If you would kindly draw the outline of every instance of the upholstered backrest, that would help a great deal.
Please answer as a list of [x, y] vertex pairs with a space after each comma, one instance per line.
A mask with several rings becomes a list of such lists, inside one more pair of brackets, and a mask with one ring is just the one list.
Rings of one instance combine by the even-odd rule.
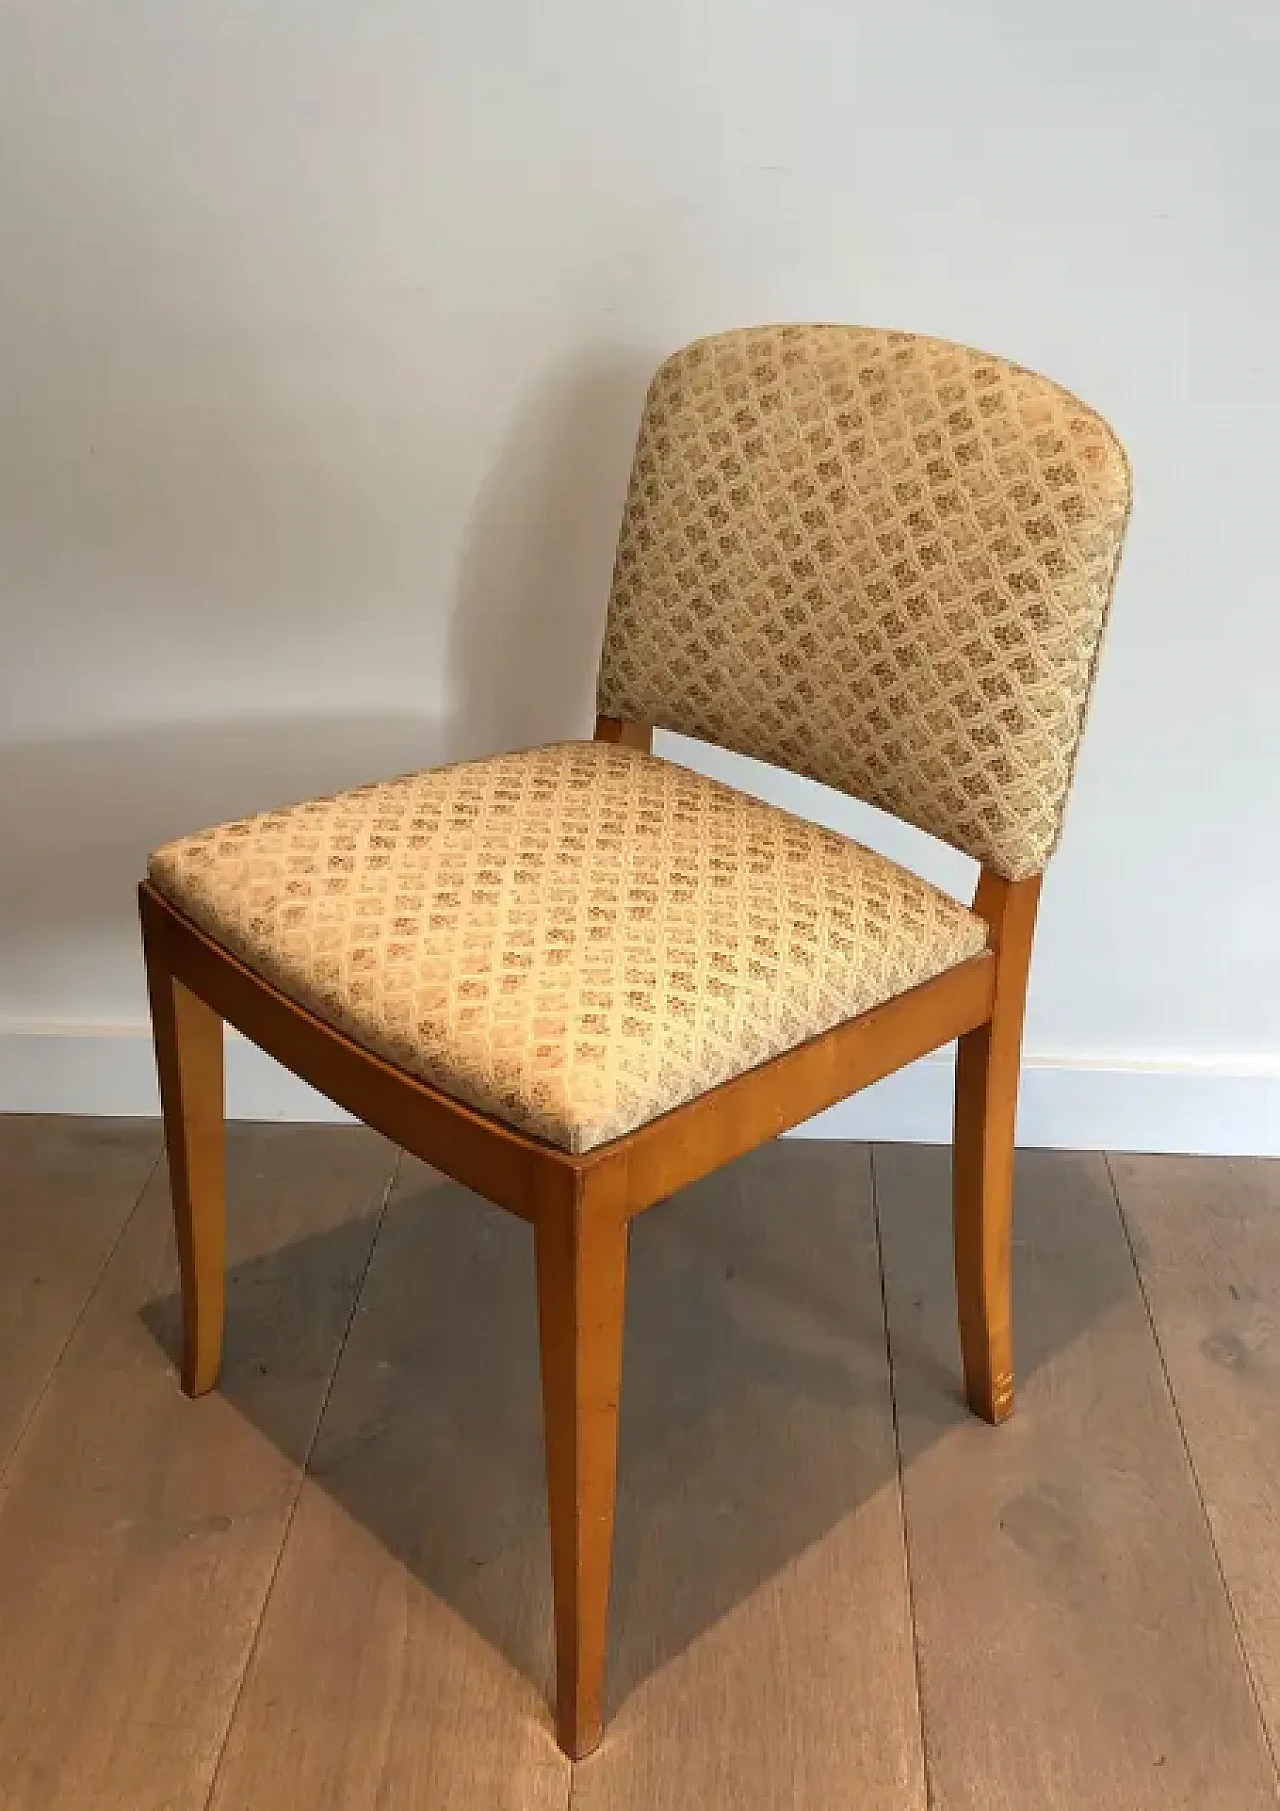
[[1096, 414], [1049, 381], [980, 351], [907, 334], [835, 325], [742, 329], [695, 343], [663, 364], [648, 395], [621, 533], [599, 681], [599, 711], [688, 733], [811, 776], [878, 805], [954, 844], [1011, 879], [1040, 871], [1057, 842], [1130, 502], [1127, 461], [1114, 435]]

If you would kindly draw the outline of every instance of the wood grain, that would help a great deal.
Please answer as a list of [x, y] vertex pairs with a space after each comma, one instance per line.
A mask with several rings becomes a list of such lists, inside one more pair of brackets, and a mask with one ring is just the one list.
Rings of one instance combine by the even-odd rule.
[[625, 1152], [629, 1211], [639, 1213], [843, 1099], [983, 1022], [990, 1013], [995, 981], [995, 958], [985, 953], [746, 1072], [580, 1160], [604, 1162]]
[[1280, 1160], [1220, 1159], [1161, 1156], [1116, 1156], [1109, 1160], [1215, 1542], [1274, 1751], [1280, 1754]]
[[3, 1192], [0, 1220], [0, 1465], [1, 1471], [84, 1308], [106, 1260], [160, 1155], [160, 1135], [154, 1122], [93, 1120], [52, 1117], [0, 1116], [0, 1175]]
[[171, 1366], [179, 1319], [167, 1187], [159, 1170], [114, 1255], [16, 1456], [0, 1518], [0, 1771], [5, 1811], [195, 1811], [203, 1806], [298, 1487], [297, 1460], [310, 1445], [395, 1158], [387, 1146], [363, 1129], [234, 1128], [230, 1139], [229, 1351], [221, 1391], [195, 1404], [181, 1395]]
[[1011, 1298], [1013, 1158], [1027, 983], [1042, 876], [1011, 882], [984, 868], [976, 893], [973, 910], [988, 924], [990, 946], [997, 958], [995, 993], [990, 1020], [960, 1037], [957, 1050], [953, 1152], [953, 1226], [956, 1291], [966, 1398], [973, 1413], [996, 1425], [1012, 1414], [1014, 1400], [1013, 1308]]
[[649, 725], [599, 715], [596, 720], [594, 740], [636, 748], [650, 753], [652, 749], [653, 728]]
[[615, 1503], [617, 1443], [629, 1239], [623, 1164], [597, 1167], [585, 1175], [579, 1200], [555, 1203], [536, 1221], [535, 1244], [543, 1412], [556, 1638], [556, 1729], [561, 1748], [575, 1760], [596, 1748], [601, 1737]]
[[142, 918], [151, 1016], [165, 1136], [165, 1148], [181, 1282], [183, 1329], [180, 1374], [184, 1390], [193, 1397], [205, 1394], [215, 1384], [221, 1359], [225, 1302], [225, 1237], [224, 1024], [217, 1014], [170, 973], [168, 920], [150, 912]]
[[550, 1197], [558, 1186], [571, 1193], [574, 1169], [584, 1163], [477, 1112], [376, 1057], [284, 995], [211, 940], [144, 883], [139, 887], [139, 907], [146, 940], [162, 942], [166, 959], [181, 983], [261, 1048], [364, 1123], [425, 1160], [430, 1159], [461, 1181], [522, 1216], [531, 1219], [536, 1201]]
[[552, 1683], [551, 1605], [532, 1236], [520, 1223], [412, 1162], [406, 1162], [387, 1214], [266, 1614], [211, 1803], [211, 1811], [456, 1811], [565, 1811], [571, 1768], [556, 1746], [549, 1708]]
[[533, 1220], [549, 1202], [574, 1198], [581, 1175], [626, 1156], [627, 1212], [634, 1214], [987, 1020], [995, 992], [995, 958], [986, 952], [730, 1080], [619, 1139], [578, 1157], [485, 1116], [372, 1055], [280, 992], [203, 934], [144, 882], [138, 892], [146, 938], [161, 943], [179, 981], [253, 1041], [336, 1103], [416, 1156], [525, 1219]]
[[[617, 1324], [606, 1338], [587, 1299], [592, 1293], [622, 1300], [626, 1220], [871, 1082], [987, 1020], [997, 981], [996, 957], [987, 951], [684, 1104], [624, 1137], [577, 1158], [525, 1136], [378, 1060], [257, 976], [142, 884], [139, 904], [150, 973], [183, 1267], [183, 1385], [194, 1395], [210, 1385], [218, 1362], [220, 1303], [214, 1275], [221, 1232], [219, 1195], [221, 1058], [219, 1019], [231, 1023], [326, 1094], [423, 1159], [536, 1225], [542, 1318], [558, 1630], [558, 1726], [565, 1751], [577, 1759], [595, 1746], [600, 1730], [601, 1668], [606, 1639], [610, 1515], [605, 1403], [616, 1404]], [[596, 1352], [572, 1351], [567, 1371], [565, 1332], [578, 1342], [594, 1326]], [[606, 1258], [594, 1203], [607, 1207], [612, 1245]], [[567, 1441], [561, 1424], [571, 1384], [577, 1420]], [[563, 1275], [568, 1233], [584, 1277]], [[579, 1396], [588, 1384], [593, 1412], [583, 1417]], [[570, 1315], [566, 1329], [552, 1325], [558, 1311]]]
[[1276, 1786], [1212, 1551], [1104, 1164], [1098, 1157], [1030, 1152], [1017, 1155], [1015, 1264], [1024, 1387], [1019, 1417], [996, 1432], [967, 1417], [958, 1389], [953, 1287], [947, 1262], [948, 1152], [924, 1148], [876, 1147], [875, 1158], [927, 1748], [934, 1797], [948, 1811], [1070, 1811], [1103, 1804], [1133, 1811], [1275, 1811]]
[[923, 1811], [925, 1796], [868, 1158], [865, 1149], [813, 1141], [768, 1146], [643, 1217], [632, 1226], [610, 1664], [611, 1717], [597, 1753], [575, 1769], [573, 1811], [775, 1811], [856, 1804], [864, 1811]]
[[[530, 1231], [412, 1163], [398, 1185], [300, 1500], [297, 1480], [366, 1252], [391, 1153], [369, 1134], [340, 1128], [232, 1128], [228, 1357], [220, 1391], [195, 1404], [180, 1397], [171, 1367], [179, 1326], [166, 1186], [159, 1172], [104, 1271], [0, 1491], [0, 1797], [7, 1811], [203, 1811], [212, 1781], [214, 1811], [408, 1811], [417, 1805], [553, 1811], [573, 1811], [753, 1811], [849, 1803], [922, 1811], [925, 1798], [865, 1151], [829, 1143], [771, 1145], [646, 1216], [633, 1227], [608, 1698], [616, 1713], [598, 1752], [574, 1771], [556, 1749], [548, 1709], [553, 1656]], [[1100, 1159], [1020, 1154], [1016, 1258], [1023, 1391], [1020, 1416], [997, 1433], [969, 1419], [961, 1400], [949, 1260], [946, 1152], [877, 1151], [933, 1799], [940, 1808], [1274, 1811], [1278, 1796], [1200, 1507]], [[1125, 1157], [1113, 1165], [1165, 1359], [1264, 1707], [1275, 1719], [1278, 1532], [1276, 1298], [1280, 1285], [1280, 1164]], [[137, 1128], [0, 1120], [0, 1153], [10, 1159], [5, 1248], [84, 1280], [112, 1188], [146, 1164]], [[267, 1588], [293, 1501], [298, 1509], [270, 1595]]]

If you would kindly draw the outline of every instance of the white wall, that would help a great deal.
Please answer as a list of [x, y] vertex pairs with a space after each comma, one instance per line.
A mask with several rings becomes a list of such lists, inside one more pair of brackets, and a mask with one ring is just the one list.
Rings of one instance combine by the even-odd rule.
[[[696, 334], [747, 321], [818, 316], [916, 328], [988, 346], [1060, 377], [1115, 421], [1135, 460], [1138, 506], [1068, 834], [1047, 887], [1030, 1022], [1029, 1136], [1211, 1148], [1277, 1148], [1280, 1096], [1280, 728], [1275, 557], [1280, 281], [1280, 19], [1258, 0], [630, 0], [378, 0], [10, 0], [0, 78], [0, 1105], [124, 1109], [150, 1100], [131, 890], [149, 844], [204, 822], [380, 773], [584, 729], [618, 510], [645, 378], [665, 352]], [[841, 1121], [891, 1131], [937, 1130], [942, 1071]], [[237, 1110], [286, 1110], [290, 1097], [241, 1053], [234, 1069]], [[826, 795], [817, 807], [842, 827], [879, 835], [869, 814]], [[930, 872], [960, 881], [967, 864], [933, 849]], [[811, 790], [786, 780], [774, 794], [802, 807]]]

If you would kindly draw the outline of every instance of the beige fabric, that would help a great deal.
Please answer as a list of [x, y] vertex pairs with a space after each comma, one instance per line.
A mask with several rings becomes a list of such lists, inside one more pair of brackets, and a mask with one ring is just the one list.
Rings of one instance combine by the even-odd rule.
[[983, 950], [986, 927], [969, 911], [894, 864], [843, 838], [650, 755], [604, 744], [569, 743], [393, 780], [230, 824], [166, 845], [149, 862], [153, 884], [199, 926], [290, 997], [394, 1064], [484, 1111], [573, 1152], [586, 1151]]
[[1121, 447], [1102, 419], [1052, 383], [992, 356], [937, 340], [855, 327], [795, 326], [746, 329], [696, 343], [663, 365], [648, 397], [622, 530], [598, 692], [602, 713], [677, 729], [824, 780], [926, 828], [1012, 879], [1041, 870], [1059, 833], [1128, 509], [1129, 473]]

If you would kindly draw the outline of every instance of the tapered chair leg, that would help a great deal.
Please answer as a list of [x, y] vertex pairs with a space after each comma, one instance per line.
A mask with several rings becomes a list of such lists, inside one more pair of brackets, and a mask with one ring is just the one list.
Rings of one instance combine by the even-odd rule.
[[217, 1380], [222, 1351], [225, 1285], [225, 1155], [223, 1023], [216, 1013], [174, 978], [166, 963], [162, 930], [150, 921], [144, 903], [143, 928], [152, 1019], [181, 1282], [183, 1337], [180, 1372], [183, 1389], [192, 1397], [207, 1393]]
[[615, 1500], [618, 1410], [621, 1377], [628, 1228], [606, 1185], [593, 1191], [591, 1174], [579, 1199], [550, 1207], [537, 1221], [535, 1238], [556, 1646], [556, 1731], [561, 1748], [575, 1760], [591, 1752], [600, 1741]]
[[994, 1425], [1010, 1417], [1014, 1401], [1011, 1288], [1014, 1141], [1027, 975], [1040, 885], [1039, 876], [1013, 883], [984, 871], [973, 907], [989, 924], [991, 945], [998, 958], [993, 1019], [959, 1039], [956, 1084], [953, 1172], [955, 1270], [966, 1401], [974, 1414]]

